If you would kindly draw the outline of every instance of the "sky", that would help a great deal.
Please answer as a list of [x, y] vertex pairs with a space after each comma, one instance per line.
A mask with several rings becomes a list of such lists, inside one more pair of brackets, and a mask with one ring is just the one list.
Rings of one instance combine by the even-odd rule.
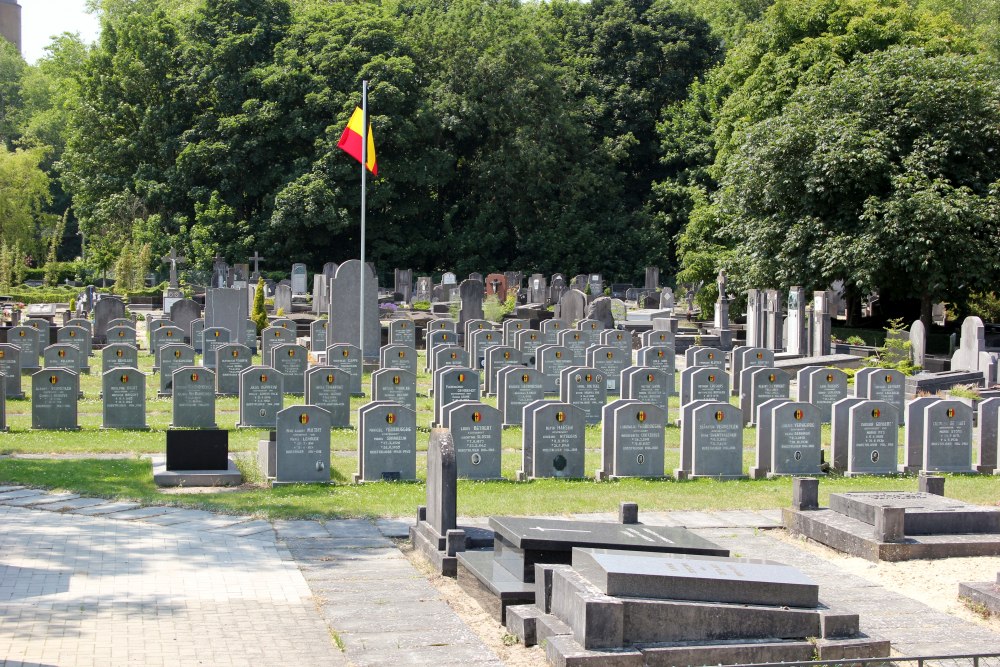
[[86, 13], [86, 0], [19, 0], [22, 10], [22, 55], [28, 63], [34, 63], [45, 54], [44, 49], [51, 41], [51, 37], [66, 32], [79, 33], [86, 42], [95, 42], [99, 32], [99, 25], [96, 16]]

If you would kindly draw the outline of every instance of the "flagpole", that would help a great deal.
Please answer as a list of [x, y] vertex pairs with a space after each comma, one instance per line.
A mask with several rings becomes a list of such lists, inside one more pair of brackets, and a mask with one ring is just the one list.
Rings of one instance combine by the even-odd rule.
[[360, 280], [359, 335], [359, 347], [362, 352], [362, 363], [365, 356], [365, 283], [366, 269], [365, 256], [366, 234], [366, 175], [368, 132], [368, 120], [367, 101], [368, 81], [362, 80], [362, 104], [363, 118], [361, 138], [362, 151], [361, 168], [361, 227], [360, 248], [361, 276]]

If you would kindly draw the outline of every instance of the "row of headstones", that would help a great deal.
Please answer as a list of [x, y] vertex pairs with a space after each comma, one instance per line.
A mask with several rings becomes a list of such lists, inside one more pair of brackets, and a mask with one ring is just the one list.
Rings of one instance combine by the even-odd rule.
[[832, 292], [826, 291], [814, 292], [812, 306], [807, 306], [805, 288], [794, 286], [789, 289], [787, 300], [787, 316], [783, 315], [781, 292], [773, 289], [766, 290], [750, 289], [747, 293], [746, 338], [748, 346], [777, 350], [786, 349], [791, 353], [806, 356], [825, 356], [831, 353]]

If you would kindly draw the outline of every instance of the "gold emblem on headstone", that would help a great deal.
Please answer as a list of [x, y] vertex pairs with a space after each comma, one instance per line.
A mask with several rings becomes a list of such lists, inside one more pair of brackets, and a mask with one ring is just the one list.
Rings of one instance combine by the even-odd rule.
[[555, 418], [556, 416], [556, 421], [560, 423], [564, 422], [566, 416], [564, 412], [560, 411], [556, 413]]
[[476, 411], [472, 413], [472, 421], [477, 423], [481, 421], [482, 418], [482, 414], [478, 411]]
[[725, 412], [721, 410], [717, 410], [719, 411], [716, 411], [715, 416], [716, 421], [723, 421], [725, 417]]
[[802, 420], [804, 416], [804, 411], [800, 409], [798, 409], [794, 411], [793, 415], [796, 420]]
[[300, 413], [299, 418], [299, 422], [304, 425], [309, 423], [309, 417], [308, 413]]
[[395, 414], [391, 412], [387, 414], [385, 419], [388, 424], [394, 424], [396, 418]]

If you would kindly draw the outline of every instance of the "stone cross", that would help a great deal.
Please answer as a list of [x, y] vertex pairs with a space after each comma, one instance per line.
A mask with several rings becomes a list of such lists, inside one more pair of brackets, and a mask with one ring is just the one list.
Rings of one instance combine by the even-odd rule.
[[179, 287], [178, 283], [177, 268], [178, 263], [183, 264], [187, 261], [185, 257], [176, 255], [176, 250], [172, 247], [169, 254], [161, 258], [163, 263], [170, 263], [170, 270], [169, 287], [174, 288]]
[[254, 256], [250, 258], [254, 263], [254, 271], [251, 278], [259, 278], [259, 262], [265, 258], [259, 256], [259, 252], [255, 250]]

